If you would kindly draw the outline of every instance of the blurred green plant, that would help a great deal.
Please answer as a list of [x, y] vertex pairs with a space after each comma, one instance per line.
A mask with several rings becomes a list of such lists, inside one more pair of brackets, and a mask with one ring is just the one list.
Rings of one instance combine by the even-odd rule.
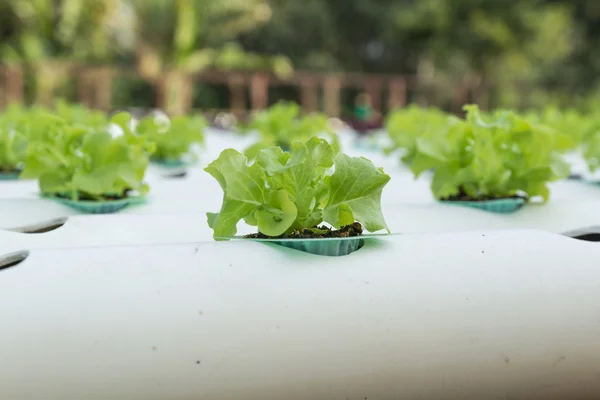
[[466, 105], [465, 109], [467, 113], [465, 118], [448, 125], [446, 134], [419, 138], [416, 155], [409, 166], [416, 178], [426, 170], [433, 170], [431, 189], [435, 198], [439, 200], [478, 200], [507, 198], [515, 196], [540, 197], [545, 201], [549, 198], [548, 182], [566, 178], [569, 174], [569, 166], [558, 153], [564, 146], [561, 142], [564, 138], [545, 125], [537, 124], [511, 111], [498, 110], [492, 114], [484, 115], [476, 105]]
[[155, 145], [155, 150], [152, 156], [153, 160], [161, 162], [174, 162], [181, 161], [184, 156], [190, 157], [193, 162], [196, 158], [195, 154], [190, 151], [193, 144], [204, 144], [203, 131], [207, 124], [206, 120], [200, 116], [176, 116], [170, 119], [166, 118], [157, 118], [153, 114], [142, 119], [137, 125], [135, 129], [139, 134], [144, 135]]
[[432, 108], [424, 108], [416, 105], [412, 105], [402, 109], [393, 110], [388, 116], [386, 122], [386, 130], [390, 139], [392, 144], [383, 151], [387, 154], [391, 154], [397, 150], [402, 150], [401, 161], [406, 165], [410, 166], [419, 151], [422, 142], [425, 138], [442, 137], [447, 134], [448, 126], [459, 120], [457, 118], [438, 109]]
[[314, 136], [325, 135], [337, 153], [340, 149], [339, 140], [337, 136], [333, 131], [326, 116], [322, 114], [314, 113], [302, 116], [300, 113], [300, 108], [297, 104], [289, 102], [280, 102], [265, 110], [259, 111], [246, 126], [241, 129], [244, 131], [257, 131], [259, 135], [259, 140], [244, 151], [244, 155], [250, 159], [254, 159], [260, 150], [266, 148], [274, 146], [278, 146], [285, 150], [289, 150], [293, 141], [305, 141]]
[[131, 196], [131, 192], [138, 192], [141, 196], [148, 192], [148, 185], [142, 182], [149, 160], [149, 156], [155, 148], [147, 137], [131, 131], [131, 116], [127, 113], [117, 113], [109, 121], [120, 128], [122, 134], [114, 135], [108, 131], [108, 125], [102, 128], [82, 126], [54, 115], [49, 115], [31, 124], [43, 124], [44, 128], [38, 134], [30, 138], [22, 178], [38, 179], [41, 194], [69, 198], [73, 200], [88, 200], [99, 201], [125, 198]]
[[23, 132], [17, 128], [25, 111], [20, 106], [11, 106], [0, 115], [0, 174], [7, 174], [18, 173], [22, 169], [27, 150], [27, 138]]

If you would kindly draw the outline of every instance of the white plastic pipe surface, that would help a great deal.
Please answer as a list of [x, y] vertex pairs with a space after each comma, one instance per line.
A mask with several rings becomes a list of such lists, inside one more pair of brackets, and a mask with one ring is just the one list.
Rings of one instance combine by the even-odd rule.
[[393, 399], [600, 399], [600, 246], [537, 231], [515, 231], [426, 235], [405, 235], [385, 238], [345, 257], [319, 257], [271, 245], [243, 241], [178, 245], [33, 251], [23, 263], [0, 271], [0, 399]]
[[50, 220], [48, 224], [65, 223], [53, 230], [42, 233], [28, 233], [0, 230], [0, 254], [19, 250], [25, 248], [33, 250], [38, 249], [51, 249], [81, 247], [98, 247], [188, 243], [196, 243], [200, 241], [212, 241], [213, 232], [206, 223], [206, 214], [172, 214], [150, 215], [128, 214], [109, 214], [107, 215], [83, 215], [71, 216], [62, 220]]
[[[33, 249], [78, 247], [176, 243], [212, 240], [212, 231], [207, 225], [205, 211], [187, 211], [183, 204], [178, 211], [174, 206], [171, 213], [151, 214], [157, 204], [151, 203], [146, 206], [127, 209], [120, 213], [104, 215], [74, 215], [66, 217], [64, 225], [45, 233], [28, 234], [0, 229], [0, 253], [25, 248]], [[387, 205], [382, 208], [388, 225], [394, 233], [430, 233], [486, 229], [515, 229], [532, 228], [557, 233], [565, 233], [593, 227], [595, 232], [600, 232], [599, 202], [595, 201], [581, 201], [573, 202], [558, 200], [544, 205], [531, 204], [512, 214], [497, 214], [471, 208], [438, 203], [429, 204], [396, 206]], [[14, 210], [10, 215], [30, 223], [53, 222], [52, 214], [45, 215], [35, 212], [45, 210], [32, 203], [13, 201]], [[213, 198], [215, 204], [210, 205], [210, 198], [198, 198], [198, 204], [189, 204], [191, 209], [219, 210], [219, 200]], [[256, 228], [239, 223], [239, 234], [256, 232]], [[15, 220], [9, 228], [25, 228]], [[62, 206], [46, 200], [47, 207]]]

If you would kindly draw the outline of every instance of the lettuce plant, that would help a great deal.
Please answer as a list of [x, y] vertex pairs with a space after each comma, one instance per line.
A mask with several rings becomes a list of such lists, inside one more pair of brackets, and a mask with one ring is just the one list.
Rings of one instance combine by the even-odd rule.
[[14, 173], [20, 171], [26, 155], [27, 147], [27, 137], [19, 126], [25, 119], [25, 108], [15, 105], [11, 105], [0, 114], [0, 173]]
[[76, 200], [94, 200], [98, 201], [124, 198], [130, 195], [129, 191], [135, 191], [143, 195], [148, 192], [148, 186], [142, 182], [148, 163], [149, 153], [153, 152], [153, 147], [145, 137], [132, 132], [130, 128], [131, 116], [127, 113], [118, 113], [109, 121], [120, 127], [122, 135], [115, 137], [108, 132], [107, 127], [103, 129], [89, 129], [56, 117], [53, 124], [46, 122], [46, 129], [34, 136], [29, 144], [22, 177], [39, 179], [39, 184], [42, 194], [66, 197]]
[[543, 110], [528, 113], [524, 115], [533, 122], [545, 125], [555, 130], [561, 142], [557, 143], [557, 149], [561, 151], [567, 151], [574, 150], [593, 134], [595, 120], [573, 109], [562, 110], [555, 107], [548, 107]]
[[190, 149], [193, 144], [202, 144], [204, 140], [203, 132], [206, 126], [206, 121], [201, 116], [178, 116], [174, 117], [169, 120], [163, 120], [150, 116], [141, 120], [136, 128], [137, 132], [146, 136], [150, 141], [154, 143], [156, 148], [152, 158], [157, 161], [179, 161], [183, 156], [190, 155]]
[[0, 173], [5, 173], [18, 172], [22, 167], [22, 163], [25, 157], [27, 149], [27, 140], [23, 133], [0, 126]]
[[108, 125], [108, 118], [105, 112], [90, 109], [85, 106], [77, 104], [70, 104], [62, 100], [57, 100], [54, 111], [55, 115], [68, 121], [69, 123], [87, 127], [91, 129], [102, 129]]
[[261, 149], [274, 146], [279, 146], [285, 150], [291, 148], [291, 143], [295, 140], [305, 141], [310, 138], [322, 134], [326, 135], [333, 147], [339, 151], [339, 142], [336, 134], [332, 131], [327, 118], [325, 115], [316, 113], [301, 116], [299, 106], [294, 103], [289, 103], [281, 102], [274, 105], [267, 110], [258, 112], [245, 129], [258, 131], [260, 135], [259, 141], [250, 147], [244, 152], [247, 157], [253, 159]]
[[53, 111], [42, 107], [36, 106], [28, 108], [16, 105], [9, 106], [0, 116], [0, 172], [13, 172], [21, 170], [25, 161], [29, 141], [42, 140], [48, 136], [48, 132], [53, 132], [60, 126], [67, 123], [73, 126], [77, 126], [82, 130], [100, 129], [107, 126], [108, 120], [105, 113], [98, 111], [92, 111], [82, 106], [68, 104], [62, 101], [58, 101]]
[[581, 145], [582, 154], [587, 163], [588, 167], [591, 172], [594, 172], [598, 170], [600, 166], [600, 114], [596, 113], [586, 117], [586, 124], [584, 125], [587, 129], [586, 133], [583, 137]]
[[510, 111], [496, 112], [493, 120], [483, 118], [477, 106], [468, 104], [466, 119], [450, 125], [445, 134], [432, 137], [423, 136], [416, 139], [416, 154], [410, 166], [415, 176], [429, 169], [435, 169], [431, 188], [435, 199], [479, 200], [519, 196], [528, 197], [541, 196], [545, 202], [549, 196], [548, 182], [566, 177], [569, 173], [569, 167], [557, 153], [557, 137], [553, 130], [543, 125], [536, 124]]
[[247, 224], [258, 227], [260, 233], [272, 237], [309, 229], [318, 234], [318, 225], [325, 222], [337, 229], [359, 222], [369, 231], [388, 230], [381, 209], [380, 202], [383, 188], [391, 178], [367, 159], [360, 157], [354, 158], [341, 153], [336, 154], [335, 148], [325, 140], [314, 137], [305, 142], [297, 141], [292, 142], [290, 152], [284, 152], [280, 147], [271, 147], [259, 151], [254, 162], [250, 165], [244, 155], [233, 149], [225, 149], [217, 159], [204, 169], [217, 180], [224, 192], [221, 210], [217, 213], [207, 213], [209, 227], [213, 229], [215, 237], [236, 235], [238, 222], [243, 219]]
[[22, 170], [25, 159], [27, 155], [28, 144], [32, 137], [38, 136], [50, 130], [56, 125], [57, 117], [51, 114], [48, 110], [38, 107], [27, 108], [17, 105], [10, 105], [0, 116], [0, 172], [17, 172]]
[[417, 139], [424, 135], [434, 138], [438, 136], [443, 136], [447, 130], [448, 126], [458, 121], [456, 117], [434, 108], [425, 108], [415, 105], [411, 105], [403, 109], [395, 110], [390, 113], [386, 121], [386, 129], [390, 139], [393, 144], [384, 150], [385, 154], [389, 154], [399, 149], [403, 150], [403, 154], [401, 160], [403, 164], [410, 166], [417, 152]]
[[600, 167], [600, 129], [598, 129], [589, 134], [583, 142], [582, 145], [582, 154], [587, 163], [588, 167], [591, 172], [597, 171]]

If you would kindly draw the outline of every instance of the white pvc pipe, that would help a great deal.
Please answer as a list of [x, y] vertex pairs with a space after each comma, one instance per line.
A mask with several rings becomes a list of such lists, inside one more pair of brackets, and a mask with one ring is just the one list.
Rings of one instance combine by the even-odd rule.
[[0, 272], [0, 399], [391, 399], [596, 399], [600, 397], [600, 246], [536, 231], [512, 231], [393, 236], [345, 257], [320, 257], [272, 246], [248, 242], [205, 242], [196, 244], [33, 251], [23, 263]]
[[[182, 201], [173, 200], [170, 213], [156, 213], [166, 202], [149, 200], [149, 204], [124, 210], [116, 214], [98, 215], [67, 215], [64, 225], [51, 232], [39, 234], [25, 234], [5, 230], [10, 227], [17, 230], [45, 223], [51, 223], [71, 210], [48, 200], [16, 201], [0, 200], [0, 204], [5, 206], [0, 212], [8, 226], [0, 226], [0, 252], [28, 248], [32, 249], [58, 247], [131, 245], [179, 243], [189, 241], [211, 241], [213, 232], [206, 223], [205, 211], [219, 209], [221, 200], [197, 197], [196, 203], [186, 196]], [[600, 215], [597, 201], [583, 201], [571, 202], [558, 200], [544, 205], [531, 204], [512, 214], [497, 214], [471, 208], [437, 203], [408, 206], [384, 206], [383, 210], [389, 228], [396, 233], [429, 233], [485, 229], [515, 229], [532, 228], [557, 233], [563, 233], [600, 225]], [[256, 228], [239, 223], [239, 234], [256, 232]]]

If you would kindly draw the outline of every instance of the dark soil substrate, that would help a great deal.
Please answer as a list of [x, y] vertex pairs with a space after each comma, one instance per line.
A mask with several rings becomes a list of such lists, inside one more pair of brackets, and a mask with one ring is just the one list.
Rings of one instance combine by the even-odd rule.
[[331, 238], [356, 237], [362, 235], [363, 229], [362, 225], [356, 221], [355, 223], [345, 226], [338, 230], [332, 230], [331, 228], [324, 226], [317, 227], [317, 229], [325, 231], [324, 233], [315, 233], [309, 229], [305, 229], [301, 231], [296, 231], [289, 234], [285, 234], [274, 237], [265, 235], [259, 232], [259, 233], [244, 235], [244, 238], [263, 239], [308, 239]]
[[461, 191], [461, 193], [441, 199], [441, 201], [475, 201], [473, 202], [482, 201], [486, 201], [506, 199], [522, 199], [527, 200], [526, 196], [519, 195], [505, 196], [501, 197], [485, 196], [473, 197]]
[[[98, 196], [94, 197], [84, 193], [79, 193], [78, 201], [105, 201], [118, 200], [127, 199], [129, 191], [125, 191], [122, 195], [110, 195]], [[71, 194], [60, 194], [56, 193], [55, 196], [63, 199], [72, 200]]]

